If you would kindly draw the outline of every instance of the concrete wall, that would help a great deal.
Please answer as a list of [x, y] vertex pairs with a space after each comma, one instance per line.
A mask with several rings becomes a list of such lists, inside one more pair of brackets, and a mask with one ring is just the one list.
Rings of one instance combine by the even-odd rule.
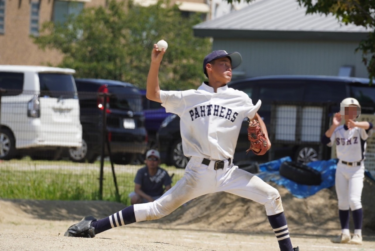
[[[5, 33], [0, 35], [0, 64], [21, 65], [40, 65], [48, 63], [57, 64], [62, 60], [62, 56], [57, 50], [49, 50], [43, 51], [33, 44], [32, 39], [29, 37], [30, 33], [29, 29], [30, 25], [30, 15], [31, 1], [21, 1], [23, 0], [16, 1], [6, 0], [5, 17]], [[54, 0], [40, 0], [40, 5], [39, 24], [52, 20], [53, 6]], [[89, 7], [103, 5], [105, 4], [105, 0], [92, 0], [89, 2], [85, 2], [85, 7]]]
[[337, 76], [341, 66], [346, 65], [351, 65], [355, 66], [355, 71], [354, 76], [359, 77], [369, 77], [361, 58], [361, 52], [354, 53], [359, 42], [317, 41], [293, 41], [281, 40], [277, 41], [263, 40], [241, 40], [219, 39], [215, 38], [213, 42], [213, 50], [224, 49], [229, 52], [233, 51], [237, 51], [241, 53], [243, 57], [243, 64], [235, 71], [245, 74], [240, 77], [250, 77], [268, 75], [283, 75], [287, 74], [298, 75], [326, 75]]

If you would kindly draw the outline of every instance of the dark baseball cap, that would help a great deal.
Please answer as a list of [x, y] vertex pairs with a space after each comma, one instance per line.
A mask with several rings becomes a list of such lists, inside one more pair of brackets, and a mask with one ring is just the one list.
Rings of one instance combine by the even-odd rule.
[[207, 77], [206, 66], [206, 64], [211, 62], [216, 59], [225, 57], [229, 57], [231, 61], [232, 67], [232, 69], [234, 69], [240, 65], [242, 61], [242, 57], [240, 53], [238, 52], [227, 53], [225, 50], [216, 50], [212, 52], [205, 57], [203, 63], [203, 71]]

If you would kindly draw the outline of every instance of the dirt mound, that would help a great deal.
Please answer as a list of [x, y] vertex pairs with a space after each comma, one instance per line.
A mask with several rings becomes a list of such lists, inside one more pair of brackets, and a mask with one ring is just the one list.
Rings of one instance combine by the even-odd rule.
[[[167, 228], [198, 229], [245, 232], [269, 232], [270, 228], [264, 207], [259, 204], [231, 194], [223, 193], [217, 193], [204, 196], [191, 201], [168, 216], [155, 222], [155, 223]], [[335, 234], [339, 231], [340, 227], [338, 215], [337, 198], [334, 187], [327, 189], [323, 189], [316, 194], [305, 199], [298, 199], [291, 195], [288, 190], [284, 188], [271, 183], [271, 185], [277, 188], [281, 194], [285, 212], [290, 230], [295, 233], [320, 235]], [[364, 234], [375, 234], [375, 214], [374, 210], [375, 202], [372, 197], [372, 193], [375, 187], [375, 183], [371, 182], [367, 179], [365, 183], [364, 189], [362, 197], [364, 213]], [[353, 225], [351, 220], [351, 229], [353, 229]]]
[[[270, 228], [264, 207], [254, 202], [226, 193], [217, 193], [200, 197], [191, 201], [178, 209], [170, 215], [156, 221], [139, 223], [135, 224], [141, 227], [152, 227], [168, 229], [189, 229], [231, 232], [264, 233], [270, 233]], [[47, 223], [54, 221], [76, 221], [87, 215], [92, 215], [98, 218], [103, 218], [124, 208], [124, 205], [120, 203], [100, 201], [48, 201], [26, 200], [0, 200], [0, 223], [30, 224], [34, 221], [43, 221]], [[316, 194], [305, 199], [294, 198], [285, 188], [272, 184], [277, 188], [281, 194], [289, 228], [292, 233], [312, 235], [336, 235], [340, 228], [338, 216], [336, 192], [334, 188], [322, 190]], [[364, 211], [364, 235], [375, 235], [375, 201], [372, 194], [375, 187], [375, 183], [366, 179], [362, 198]], [[351, 230], [354, 227], [351, 221]]]

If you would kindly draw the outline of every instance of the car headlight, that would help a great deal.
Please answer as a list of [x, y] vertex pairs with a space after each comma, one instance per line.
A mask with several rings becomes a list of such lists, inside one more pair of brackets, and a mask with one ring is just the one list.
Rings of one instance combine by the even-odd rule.
[[173, 114], [169, 115], [169, 116], [165, 118], [161, 125], [161, 127], [165, 127], [177, 116], [174, 114]]

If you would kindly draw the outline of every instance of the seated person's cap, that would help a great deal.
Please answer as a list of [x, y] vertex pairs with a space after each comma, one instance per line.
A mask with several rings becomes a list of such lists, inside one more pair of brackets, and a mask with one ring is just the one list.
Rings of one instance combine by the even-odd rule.
[[152, 150], [149, 150], [146, 154], [146, 158], [150, 157], [151, 156], [158, 157], [156, 158], [160, 159], [160, 155], [158, 151], [156, 150], [150, 149]]
[[203, 64], [203, 71], [207, 77], [206, 66], [206, 64], [216, 59], [224, 57], [229, 57], [231, 61], [232, 67], [232, 69], [234, 69], [239, 66], [242, 62], [242, 57], [240, 53], [238, 52], [227, 53], [225, 50], [216, 50], [207, 55], [204, 59]]

